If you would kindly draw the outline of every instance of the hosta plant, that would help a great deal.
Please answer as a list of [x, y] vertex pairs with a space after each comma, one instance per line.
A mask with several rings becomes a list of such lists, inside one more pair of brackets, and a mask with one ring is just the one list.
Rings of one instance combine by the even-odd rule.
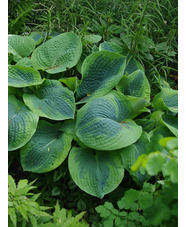
[[[66, 158], [68, 158], [68, 167], [72, 178], [79, 188], [91, 195], [101, 198], [115, 189], [123, 179], [125, 170], [129, 171], [136, 183], [141, 184], [149, 178], [149, 174], [138, 171], [134, 173], [130, 172], [130, 168], [135, 162], [139, 155], [149, 153], [153, 142], [152, 137], [157, 134], [161, 136], [177, 136], [177, 91], [167, 88], [163, 89], [156, 95], [152, 102], [150, 85], [145, 74], [145, 70], [139, 62], [132, 56], [124, 51], [123, 47], [111, 42], [105, 42], [93, 47], [92, 52], [84, 53], [82, 46], [81, 37], [73, 33], [69, 32], [58, 35], [39, 45], [33, 36], [26, 37], [10, 35], [9, 39], [9, 152], [20, 149], [20, 159], [23, 170], [38, 173], [45, 173], [51, 171], [61, 165]], [[140, 116], [145, 116], [144, 120]]]

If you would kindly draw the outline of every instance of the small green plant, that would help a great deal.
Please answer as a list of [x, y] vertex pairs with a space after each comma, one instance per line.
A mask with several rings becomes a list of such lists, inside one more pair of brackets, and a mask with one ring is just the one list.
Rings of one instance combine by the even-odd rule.
[[28, 180], [20, 180], [16, 186], [14, 179], [13, 180], [12, 176], [8, 175], [8, 209], [9, 221], [9, 225], [14, 227], [19, 226], [26, 226], [26, 223], [31, 223], [33, 227], [37, 226], [37, 219], [40, 217], [45, 217], [47, 218], [51, 216], [47, 213], [43, 211], [50, 208], [48, 207], [40, 206], [36, 201], [38, 198], [40, 194], [34, 194], [29, 191], [37, 187], [33, 186], [33, 185], [35, 181], [28, 183]]
[[148, 183], [144, 183], [142, 191], [131, 189], [125, 192], [125, 194], [123, 198], [116, 203], [118, 208], [114, 208], [113, 204], [109, 202], [105, 202], [104, 205], [99, 205], [101, 206], [96, 207], [96, 210], [100, 215], [102, 219], [101, 220], [102, 225], [106, 227], [107, 226], [111, 227], [128, 226], [126, 227], [133, 226], [139, 227], [146, 226], [177, 226], [177, 220], [178, 216], [177, 211], [177, 185], [165, 185], [160, 189], [160, 184], [156, 183], [155, 185]]
[[117, 203], [118, 208], [114, 208], [113, 204], [109, 202], [104, 202], [106, 203], [95, 208], [100, 215], [102, 219], [101, 222], [105, 227], [108, 226], [110, 227], [129, 226], [177, 226], [178, 218], [178, 209], [177, 205], [178, 201], [178, 190], [176, 184], [169, 184], [167, 181], [162, 187], [162, 182], [158, 182], [154, 185], [148, 183], [144, 183], [143, 187], [140, 191], [132, 189], [126, 191], [124, 197], [120, 200]]
[[41, 193], [35, 194], [29, 191], [36, 188], [36, 186], [33, 186], [34, 182], [28, 183], [28, 180], [24, 179], [25, 180], [20, 180], [16, 186], [14, 179], [9, 175], [8, 178], [9, 187], [8, 190], [8, 204], [9, 226], [26, 226], [31, 227], [59, 226], [68, 227], [73, 226], [86, 227], [90, 226], [83, 219], [85, 212], [82, 212], [74, 216], [71, 210], [67, 210], [63, 208], [61, 210], [58, 201], [54, 209], [53, 214], [46, 213], [45, 210], [53, 208], [52, 207], [40, 206], [36, 201]]
[[55, 210], [52, 216], [52, 220], [49, 221], [51, 222], [46, 222], [48, 223], [38, 225], [38, 227], [49, 227], [47, 226], [54, 227], [71, 227], [75, 226], [80, 227], [87, 227], [89, 226], [88, 223], [85, 222], [85, 220], [83, 220], [83, 216], [85, 213], [86, 212], [82, 212], [76, 215], [77, 216], [72, 216], [72, 212], [65, 209], [64, 208], [60, 209], [58, 202], [57, 203], [55, 207]]

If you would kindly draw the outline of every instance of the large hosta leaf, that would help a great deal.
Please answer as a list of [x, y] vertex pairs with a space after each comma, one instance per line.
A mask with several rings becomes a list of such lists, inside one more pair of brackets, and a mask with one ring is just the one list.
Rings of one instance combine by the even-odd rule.
[[77, 116], [77, 121], [75, 129], [76, 129], [76, 133], [80, 140], [86, 145], [92, 148], [99, 150], [113, 150], [128, 146], [136, 141], [140, 136], [143, 130], [135, 122], [129, 119], [133, 112], [133, 108], [127, 98], [123, 94], [113, 91], [103, 97], [94, 99], [95, 100], [90, 101], [79, 110]]
[[142, 70], [138, 70], [127, 76], [123, 76], [122, 78], [116, 87], [119, 91], [126, 95], [128, 95], [136, 97], [142, 97], [147, 100], [150, 101], [150, 85], [147, 78]]
[[74, 118], [75, 106], [75, 101], [74, 96], [72, 91], [62, 85], [59, 81], [55, 80], [45, 80], [41, 86], [39, 87], [41, 88], [36, 89], [34, 94], [24, 94], [23, 97], [25, 104], [35, 113], [42, 117], [45, 117], [54, 120], [59, 120], [72, 119]]
[[126, 66], [123, 74], [127, 74], [126, 73], [129, 75], [137, 70], [145, 71], [144, 70], [144, 69], [142, 65], [131, 55], [129, 54], [125, 54], [124, 49], [119, 45], [115, 43], [111, 42], [104, 42], [99, 45], [99, 49], [100, 51], [105, 50], [121, 54], [125, 56], [126, 58]]
[[36, 130], [39, 117], [35, 114], [26, 106], [25, 106], [23, 102], [19, 100], [13, 95], [9, 95], [8, 100], [8, 147], [9, 151], [17, 149], [21, 147], [27, 143], [31, 138], [35, 132]]
[[50, 171], [58, 167], [65, 159], [66, 158], [71, 147], [71, 140], [72, 142], [71, 136], [69, 136], [65, 133], [61, 131], [58, 130], [60, 126], [61, 125], [53, 125], [47, 122], [43, 121], [39, 121], [38, 127], [36, 132], [29, 142], [23, 147], [21, 149], [21, 163], [24, 170], [33, 172], [38, 173], [42, 173]]
[[33, 67], [37, 69], [42, 69], [47, 71], [47, 72], [52, 74], [62, 72], [76, 65], [80, 58], [82, 51], [82, 45], [81, 40], [76, 34], [69, 32], [68, 33], [64, 33], [53, 38], [44, 43], [35, 49], [33, 53], [31, 58]]
[[177, 90], [173, 90], [168, 88], [163, 88], [161, 92], [156, 95], [153, 100], [152, 105], [155, 108], [162, 110], [168, 110], [172, 112], [177, 113], [178, 111], [178, 92]]
[[147, 175], [145, 173], [143, 174], [140, 173], [140, 171], [134, 172], [131, 169], [131, 168], [136, 161], [138, 157], [146, 152], [146, 145], [149, 141], [148, 138], [148, 134], [145, 132], [143, 132], [139, 140], [137, 140], [137, 142], [125, 148], [123, 148], [119, 151], [121, 155], [123, 162], [124, 166], [129, 172], [131, 176], [134, 180], [135, 181], [139, 184], [143, 184], [146, 179], [147, 179]]
[[78, 88], [77, 89], [77, 98], [84, 98], [88, 96], [89, 101], [90, 99], [105, 95], [107, 93], [114, 87], [115, 87], [122, 77], [125, 66], [125, 57], [119, 54], [108, 51], [98, 51], [96, 52], [95, 52], [90, 55], [85, 59], [81, 68], [82, 78], [81, 82]]
[[21, 59], [22, 57], [26, 57], [30, 55], [35, 48], [35, 42], [32, 37], [16, 35], [8, 35], [8, 52], [13, 54], [14, 56], [14, 60], [17, 61]]
[[9, 65], [8, 68], [8, 85], [14, 87], [24, 87], [28, 86], [37, 85], [41, 84], [43, 81], [41, 78], [40, 73], [36, 70], [32, 68], [15, 65]]
[[96, 197], [103, 198], [104, 195], [109, 193], [115, 189], [121, 182], [124, 176], [124, 169], [121, 157], [119, 153], [114, 151], [99, 151], [88, 149], [82, 148], [78, 148], [74, 147], [71, 151], [69, 157], [69, 170], [73, 180], [82, 190]]

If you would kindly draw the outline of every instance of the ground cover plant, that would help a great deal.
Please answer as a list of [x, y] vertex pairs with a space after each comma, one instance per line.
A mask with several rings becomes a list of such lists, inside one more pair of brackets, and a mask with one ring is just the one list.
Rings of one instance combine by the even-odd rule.
[[[9, 182], [9, 226], [169, 226], [177, 226], [178, 184], [178, 95], [177, 86], [176, 39], [171, 39], [168, 33], [159, 32], [158, 38], [156, 30], [159, 19], [165, 16], [162, 10], [171, 10], [175, 14], [172, 3], [166, 2], [169, 6], [165, 9], [162, 2], [145, 1], [141, 6], [141, 1], [129, 2], [112, 1], [114, 7], [113, 12], [105, 10], [105, 5], [100, 3], [91, 4], [87, 1], [77, 1], [57, 3], [65, 11], [62, 16], [56, 7], [57, 1], [42, 4], [31, 1], [34, 6], [32, 14], [36, 13], [39, 7], [44, 7], [46, 14], [38, 15], [38, 21], [47, 15], [47, 20], [39, 25], [34, 25], [35, 31], [22, 34], [23, 29], [21, 17], [26, 15], [21, 13], [17, 20], [12, 23], [11, 32], [8, 36], [8, 96], [9, 114], [8, 118]], [[68, 29], [64, 30], [58, 25], [70, 15], [71, 24], [68, 20]], [[150, 23], [149, 14], [155, 8], [159, 16]], [[118, 6], [125, 4], [128, 10], [125, 19], [120, 16], [123, 8]], [[53, 18], [56, 9], [58, 20]], [[92, 25], [89, 18], [94, 15]], [[135, 27], [134, 20], [141, 26]], [[164, 42], [167, 35], [171, 40]], [[13, 28], [17, 29], [16, 33]]]

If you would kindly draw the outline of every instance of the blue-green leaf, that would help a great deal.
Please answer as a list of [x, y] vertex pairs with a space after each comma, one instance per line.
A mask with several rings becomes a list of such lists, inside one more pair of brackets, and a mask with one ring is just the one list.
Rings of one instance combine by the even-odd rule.
[[65, 133], [60, 131], [59, 130], [60, 125], [53, 125], [47, 122], [43, 121], [39, 121], [38, 127], [36, 132], [29, 142], [23, 147], [21, 149], [21, 164], [24, 170], [33, 172], [37, 173], [41, 173], [48, 172], [58, 167], [65, 159], [66, 158], [71, 147], [71, 144], [72, 138]]
[[54, 120], [59, 120], [72, 119], [74, 118], [75, 106], [75, 101], [74, 96], [72, 91], [62, 85], [59, 81], [55, 80], [45, 80], [41, 86], [37, 89], [36, 89], [34, 94], [24, 94], [23, 97], [25, 103], [33, 112], [42, 117], [45, 117]]
[[132, 96], [136, 97], [140, 97], [145, 99], [148, 101], [150, 101], [150, 85], [147, 78], [142, 70], [138, 70], [126, 76], [123, 76], [122, 78], [116, 87], [118, 91], [122, 92], [123, 94]]
[[26, 57], [30, 55], [35, 48], [35, 42], [32, 37], [16, 35], [8, 35], [8, 52], [13, 54], [14, 58], [14, 59], [16, 62], [22, 58], [22, 57]]
[[9, 151], [18, 149], [19, 148], [26, 144], [31, 138], [35, 132], [37, 127], [39, 117], [35, 114], [26, 106], [25, 106], [23, 102], [19, 100], [13, 95], [9, 95], [8, 100], [8, 128], [8, 147]]
[[134, 180], [135, 181], [139, 184], [143, 184], [146, 179], [147, 179], [147, 175], [145, 174], [141, 174], [140, 171], [134, 172], [131, 169], [131, 168], [136, 161], [138, 157], [146, 152], [146, 144], [149, 142], [148, 135], [146, 132], [143, 132], [141, 136], [137, 142], [125, 148], [122, 148], [120, 151], [121, 156], [123, 161], [124, 166], [129, 172], [131, 176]]
[[14, 87], [23, 87], [37, 85], [41, 84], [43, 81], [41, 78], [40, 73], [36, 70], [32, 68], [28, 67], [26, 67], [15, 65], [9, 65], [8, 68], [8, 85]]
[[[83, 98], [81, 102], [85, 102], [88, 100], [105, 95], [106, 94], [114, 87], [115, 87], [122, 77], [125, 66], [125, 59], [122, 55], [108, 51], [97, 51], [99, 52], [95, 52], [90, 55], [85, 59], [81, 68], [82, 78], [80, 85], [78, 86], [76, 91], [76, 95], [78, 99]], [[85, 97], [88, 98], [84, 101]]]
[[112, 151], [97, 151], [89, 149], [82, 148], [78, 148], [74, 147], [71, 151], [69, 157], [69, 170], [73, 180], [81, 189], [91, 195], [101, 198], [106, 194], [107, 194], [114, 190], [121, 182], [123, 178], [124, 174], [124, 170], [121, 158], [119, 153]]
[[69, 32], [67, 32], [59, 35], [47, 41], [35, 49], [31, 57], [32, 64], [35, 69], [39, 69], [46, 70], [48, 73], [53, 74], [65, 71], [70, 68], [71, 68], [76, 65], [80, 58], [82, 51], [82, 45], [81, 40], [76, 34]]
[[129, 119], [133, 112], [133, 108], [127, 98], [123, 94], [113, 91], [108, 94], [100, 98], [95, 99], [90, 101], [79, 110], [77, 116], [77, 120], [75, 128], [78, 138], [86, 145], [92, 148], [99, 150], [113, 150], [128, 146], [138, 140], [142, 132], [142, 128], [133, 121]]
[[161, 92], [156, 95], [155, 96], [152, 103], [152, 107], [156, 108], [160, 110], [168, 110], [172, 112], [177, 113], [178, 111], [178, 92], [177, 90], [173, 90], [168, 88], [163, 88]]

